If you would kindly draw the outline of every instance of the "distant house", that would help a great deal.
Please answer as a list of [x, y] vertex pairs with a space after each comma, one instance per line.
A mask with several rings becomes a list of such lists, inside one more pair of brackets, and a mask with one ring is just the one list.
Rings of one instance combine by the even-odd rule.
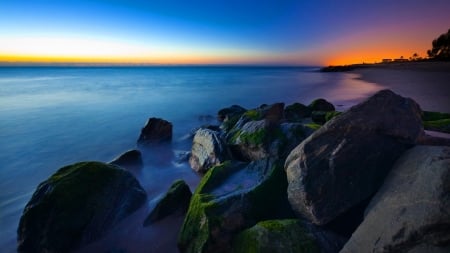
[[395, 61], [393, 62], [407, 62], [408, 60], [409, 59], [402, 58], [398, 58], [393, 60]]
[[385, 59], [382, 59], [382, 63], [388, 63], [392, 62], [392, 59], [387, 59], [389, 58]]

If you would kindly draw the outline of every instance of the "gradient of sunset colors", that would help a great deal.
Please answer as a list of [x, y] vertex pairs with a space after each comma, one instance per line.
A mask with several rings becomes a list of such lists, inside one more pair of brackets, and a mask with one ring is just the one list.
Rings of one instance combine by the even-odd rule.
[[111, 0], [48, 1], [34, 0], [30, 1], [2, 0], [0, 4], [0, 63], [7, 64], [194, 64], [309, 65], [321, 65], [377, 62], [384, 58], [407, 58], [416, 53], [423, 57], [431, 46], [431, 40], [450, 29], [450, 0], [395, 0], [360, 1], [346, 0], [290, 1], [248, 0], [196, 0], [190, 1], [176, 0]]

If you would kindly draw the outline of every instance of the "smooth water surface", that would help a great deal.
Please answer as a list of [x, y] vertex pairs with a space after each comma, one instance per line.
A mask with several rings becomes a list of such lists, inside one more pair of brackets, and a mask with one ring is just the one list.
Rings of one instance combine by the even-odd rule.
[[321, 73], [312, 68], [224, 67], [128, 67], [102, 68], [98, 67], [82, 68], [75, 67], [65, 68], [36, 67], [32, 68], [0, 68], [0, 247], [3, 252], [16, 252], [16, 231], [22, 210], [39, 183], [47, 178], [59, 168], [65, 165], [84, 160], [95, 160], [107, 162], [128, 149], [136, 148], [136, 141], [142, 128], [149, 117], [160, 117], [172, 122], [174, 126], [174, 138], [171, 149], [164, 152], [150, 150], [144, 154], [146, 165], [142, 170], [134, 173], [149, 194], [149, 204], [124, 221], [104, 239], [82, 250], [86, 252], [113, 249], [124, 249], [130, 252], [176, 252], [176, 231], [167, 228], [178, 227], [183, 218], [174, 218], [146, 228], [141, 226], [154, 198], [161, 195], [175, 179], [184, 178], [193, 190], [200, 179], [186, 163], [177, 163], [173, 152], [190, 151], [191, 139], [187, 138], [192, 130], [203, 124], [215, 124], [215, 114], [221, 108], [235, 104], [249, 108], [256, 107], [263, 103], [284, 102], [288, 104], [295, 102], [310, 103], [314, 98], [323, 97], [337, 105], [337, 110], [343, 110], [367, 97], [382, 87], [355, 79], [357, 75], [342, 73]]

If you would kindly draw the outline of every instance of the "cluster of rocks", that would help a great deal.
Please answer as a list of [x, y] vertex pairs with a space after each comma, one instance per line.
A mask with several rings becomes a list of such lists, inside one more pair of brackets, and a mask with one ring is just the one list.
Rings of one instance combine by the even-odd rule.
[[[343, 113], [335, 111], [335, 106], [323, 99], [314, 100], [309, 106], [296, 103], [285, 107], [283, 103], [264, 105], [249, 110], [237, 105], [219, 110], [217, 117], [221, 125], [199, 128], [193, 136], [188, 164], [203, 177], [193, 195], [184, 181], [177, 180], [159, 200], [142, 225], [147, 226], [174, 213], [186, 214], [178, 239], [178, 248], [184, 252], [448, 252], [450, 248], [450, 146], [450, 141], [428, 137], [424, 131], [424, 114], [414, 101], [400, 96], [388, 90], [383, 90]], [[95, 162], [79, 163], [63, 168], [41, 184], [25, 208], [18, 230], [19, 252], [67, 252], [99, 238], [109, 229], [146, 202], [146, 193], [130, 172], [124, 169], [135, 170], [143, 166], [141, 152], [132, 149], [107, 164]], [[162, 119], [150, 118], [137, 141], [139, 146], [156, 146], [172, 140], [172, 124]]]

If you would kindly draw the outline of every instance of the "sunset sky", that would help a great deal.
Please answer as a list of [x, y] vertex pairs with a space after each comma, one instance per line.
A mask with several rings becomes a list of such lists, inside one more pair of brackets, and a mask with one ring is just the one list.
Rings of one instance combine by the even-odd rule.
[[379, 61], [383, 58], [410, 57], [414, 52], [426, 57], [426, 50], [431, 48], [431, 41], [450, 28], [450, 0], [380, 0], [366, 1], [344, 0], [285, 1], [281, 0], [219, 0], [146, 0], [80, 0], [76, 1], [0, 0], [0, 64], [34, 63], [157, 64], [252, 64], [275, 65], [319, 65], [344, 64]]

